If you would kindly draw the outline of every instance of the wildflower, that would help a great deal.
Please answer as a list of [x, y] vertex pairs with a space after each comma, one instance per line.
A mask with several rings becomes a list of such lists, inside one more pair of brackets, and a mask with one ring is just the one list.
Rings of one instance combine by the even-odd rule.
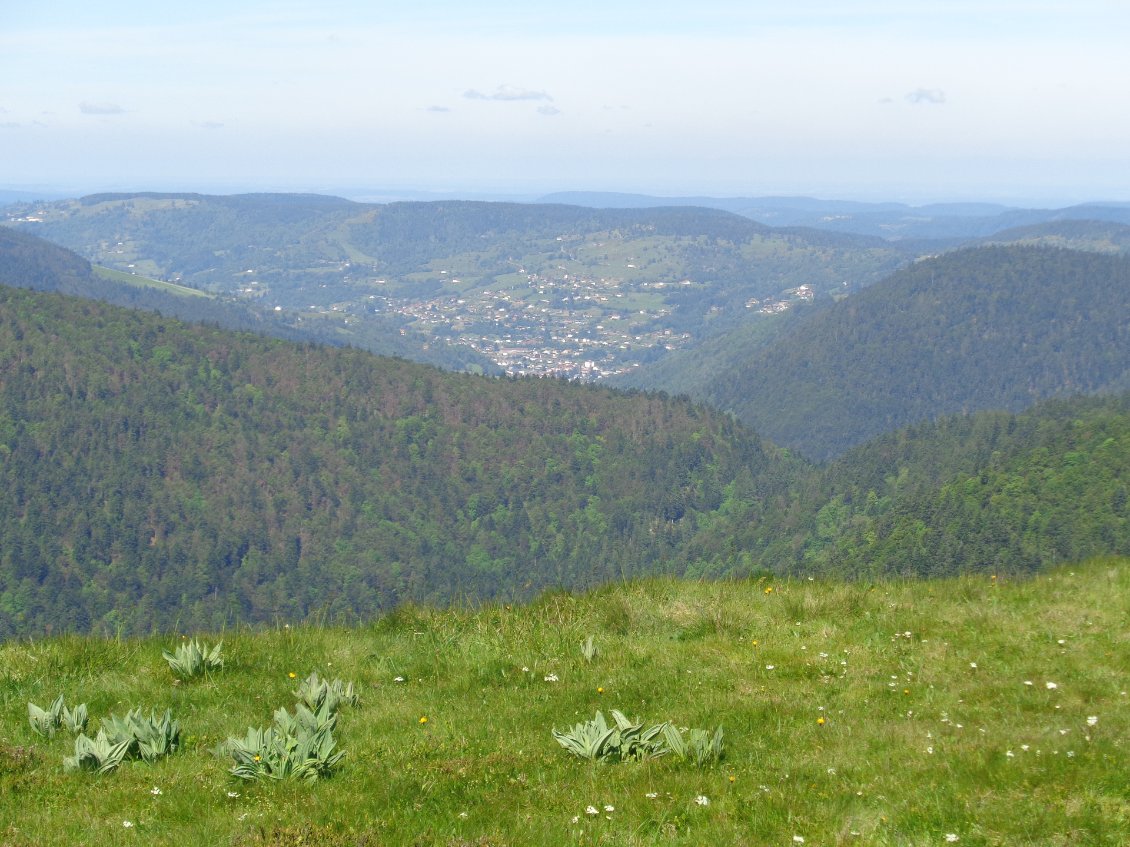
[[296, 679], [296, 675], [297, 676], [295, 672], [292, 671], [288, 673], [288, 678], [291, 679]]
[[768, 664], [765, 666], [766, 670], [771, 670], [775, 669], [775, 666], [771, 664]]
[[945, 840], [950, 843], [957, 842], [959, 839], [958, 835], [954, 833], [949, 833], [945, 835]]
[[590, 805], [586, 807], [585, 812], [587, 815], [594, 816], [599, 815], [599, 811], [595, 806]]
[[1024, 683], [1025, 686], [1033, 686], [1034, 683], [1030, 680], [1025, 680]]
[[970, 662], [968, 666], [972, 669], [977, 669], [977, 667], [978, 667], [976, 662]]
[[466, 811], [462, 811], [457, 815], [461, 819], [465, 819], [469, 816], [467, 812]]
[[1074, 751], [1067, 751], [1066, 755], [1068, 756], [1066, 757], [1074, 757], [1075, 755]]
[[554, 673], [546, 674], [543, 681], [548, 682], [554, 683], [559, 681], [559, 677]]
[[764, 591], [764, 594], [768, 595], [772, 593], [773, 591], [773, 587], [771, 586], [767, 586]]
[[751, 641], [751, 645], [754, 647], [758, 647], [759, 641], [755, 639]]
[[400, 676], [398, 676], [394, 678], [394, 682], [397, 683], [404, 683], [405, 681], [404, 677]]
[[803, 844], [805, 841], [804, 837], [799, 835], [794, 835], [792, 839], [794, 843]]
[[1021, 746], [1021, 750], [1027, 752], [1030, 748], [1031, 747], [1027, 744], [1022, 744]]
[[703, 795], [696, 796], [694, 801], [696, 804], [704, 807], [709, 805], [709, 797]]
[[240, 793], [233, 791], [227, 791], [227, 797], [231, 799], [235, 799], [240, 797]]
[[1006, 750], [1006, 757], [1012, 758], [1015, 754], [1012, 750], [1008, 750], [1007, 752]]
[[154, 786], [149, 793], [154, 796], [158, 796], [162, 794], [161, 788]]
[[925, 751], [929, 754], [933, 754], [934, 750], [933, 746], [928, 746]]
[[572, 817], [570, 822], [573, 824], [577, 824], [579, 822], [580, 818], [580, 817], [576, 815]]
[[428, 720], [427, 716], [421, 716], [417, 722], [421, 725], [425, 724], [429, 721]]
[[648, 799], [655, 799], [659, 796], [657, 792], [649, 792], [644, 795]]
[[825, 716], [819, 716], [816, 721], [817, 725], [821, 726], [825, 725], [826, 721], [824, 717]]
[[134, 825], [131, 821], [127, 820], [123, 820], [123, 827], [126, 828], [132, 828]]
[[1099, 719], [1098, 716], [1088, 716], [1086, 720], [1087, 725], [1091, 727], [1097, 725]]
[[1047, 690], [1054, 690], [1058, 687], [1056, 683], [1051, 681], [1046, 682]]
[[735, 783], [736, 781], [736, 776], [732, 774], [728, 778], [730, 783]]
[[597, 689], [597, 693], [599, 694], [603, 694], [604, 692], [604, 688], [602, 687], [598, 687]]
[[253, 761], [257, 762], [261, 762], [261, 757], [258, 753], [253, 757]]
[[604, 807], [604, 811], [610, 813], [615, 811], [615, 810], [614, 806], [610, 805], [605, 805]]

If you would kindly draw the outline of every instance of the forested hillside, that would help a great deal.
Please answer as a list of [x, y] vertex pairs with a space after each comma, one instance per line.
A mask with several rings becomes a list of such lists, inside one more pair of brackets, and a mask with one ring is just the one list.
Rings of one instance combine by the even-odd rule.
[[582, 586], [642, 573], [681, 572], [697, 516], [719, 508], [725, 486], [741, 472], [758, 475], [779, 462], [728, 416], [681, 401], [542, 380], [502, 380], [452, 374], [359, 351], [298, 345], [196, 326], [80, 300], [4, 287], [0, 296], [0, 635], [57, 630], [137, 631], [191, 622], [195, 626], [301, 618], [318, 612], [337, 617], [367, 616], [407, 598], [437, 601], [528, 595], [546, 586]]
[[1009, 245], [961, 251], [918, 262], [883, 281], [827, 309], [814, 312], [773, 343], [754, 350], [745, 363], [719, 374], [695, 395], [730, 410], [767, 437], [815, 459], [827, 459], [884, 432], [949, 414], [995, 408], [1021, 410], [1042, 398], [1130, 389], [1130, 259], [1117, 255]]
[[816, 573], [854, 578], [883, 575], [940, 576], [976, 570], [1002, 574], [1030, 571], [1110, 553], [1130, 554], [1130, 392], [1114, 396], [1047, 401], [1020, 415], [992, 411], [952, 417], [887, 434], [852, 451], [807, 478], [787, 512], [764, 516], [756, 535], [736, 521], [727, 542], [737, 547], [756, 544], [766, 549], [760, 564], [777, 572]]

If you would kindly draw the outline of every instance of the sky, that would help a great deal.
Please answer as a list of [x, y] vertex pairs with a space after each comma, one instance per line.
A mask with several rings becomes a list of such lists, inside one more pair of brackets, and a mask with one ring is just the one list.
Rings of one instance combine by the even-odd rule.
[[569, 189], [725, 197], [777, 195], [912, 202], [981, 200], [1040, 206], [1130, 198], [1130, 6], [1123, 0], [573, 0], [567, 3], [497, 0], [308, 0], [155, 2], [66, 0], [36, 3], [0, 0], [0, 189], [27, 186], [82, 193], [96, 190], [317, 191], [369, 199], [411, 193], [532, 196]]

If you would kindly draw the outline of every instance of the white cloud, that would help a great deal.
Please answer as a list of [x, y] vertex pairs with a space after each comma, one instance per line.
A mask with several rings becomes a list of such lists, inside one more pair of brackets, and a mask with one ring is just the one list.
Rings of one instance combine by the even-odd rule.
[[508, 85], [499, 85], [493, 93], [486, 94], [474, 89], [467, 89], [462, 96], [467, 99], [480, 100], [509, 101], [553, 101], [552, 97], [544, 91], [534, 90]]
[[930, 104], [938, 105], [946, 103], [946, 95], [942, 90], [920, 88], [905, 94], [906, 101], [915, 104]]
[[125, 113], [125, 109], [119, 105], [111, 103], [93, 103], [84, 101], [79, 104], [79, 109], [83, 114], [90, 115], [117, 115]]

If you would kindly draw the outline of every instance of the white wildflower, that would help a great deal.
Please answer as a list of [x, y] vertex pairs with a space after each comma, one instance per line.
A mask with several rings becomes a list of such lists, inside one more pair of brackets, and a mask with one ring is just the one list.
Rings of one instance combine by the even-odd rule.
[[150, 794], [154, 796], [160, 796], [162, 793], [161, 789], [155, 786], [151, 789]]
[[1097, 725], [1099, 719], [1098, 716], [1088, 716], [1086, 720], [1087, 725], [1091, 727]]
[[548, 682], [554, 683], [559, 681], [559, 677], [554, 673], [546, 674], [543, 681]]
[[610, 813], [615, 811], [615, 807], [609, 804], [604, 805], [604, 811]]
[[959, 839], [958, 835], [954, 833], [949, 833], [945, 835], [945, 841], [951, 843], [957, 842]]
[[709, 805], [709, 798], [704, 795], [698, 795], [695, 799], [695, 803], [701, 806], [705, 806]]
[[594, 816], [599, 815], [599, 811], [595, 806], [590, 805], [586, 807], [585, 812], [587, 815]]
[[131, 821], [127, 820], [123, 820], [123, 824], [122, 824], [124, 828], [132, 828], [134, 825]]
[[1054, 690], [1058, 688], [1057, 683], [1051, 681], [1047, 681], [1045, 685], [1048, 690]]

